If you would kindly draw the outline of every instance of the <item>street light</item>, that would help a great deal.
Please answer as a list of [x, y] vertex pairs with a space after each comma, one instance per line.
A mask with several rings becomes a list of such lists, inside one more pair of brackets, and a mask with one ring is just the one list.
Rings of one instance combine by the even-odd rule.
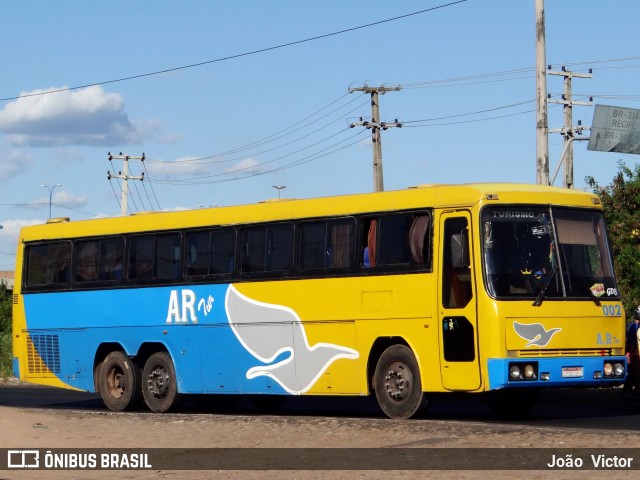
[[286, 186], [279, 186], [273, 185], [272, 187], [278, 190], [278, 198], [282, 197], [281, 196], [281, 190], [287, 188]]
[[51, 215], [52, 199], [53, 192], [56, 187], [62, 187], [62, 185], [60, 184], [56, 184], [51, 187], [45, 184], [42, 184], [41, 186], [48, 189], [49, 193], [49, 219], [51, 219]]

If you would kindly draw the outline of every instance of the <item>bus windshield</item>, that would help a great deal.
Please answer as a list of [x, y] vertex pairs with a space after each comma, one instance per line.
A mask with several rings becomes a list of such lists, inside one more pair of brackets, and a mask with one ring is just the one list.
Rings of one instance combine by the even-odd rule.
[[488, 293], [495, 298], [542, 299], [548, 300], [571, 298], [594, 299], [619, 298], [613, 272], [602, 212], [596, 211], [562, 208], [547, 208], [519, 206], [515, 207], [485, 208], [482, 215], [483, 255], [484, 271]]

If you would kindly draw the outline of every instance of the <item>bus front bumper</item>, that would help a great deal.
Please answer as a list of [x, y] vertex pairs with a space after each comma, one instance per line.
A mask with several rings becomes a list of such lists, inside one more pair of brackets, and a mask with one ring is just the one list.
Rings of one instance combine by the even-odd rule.
[[623, 355], [614, 357], [568, 357], [546, 358], [501, 358], [488, 360], [489, 386], [490, 390], [506, 388], [535, 387], [569, 387], [573, 386], [596, 387], [614, 386], [624, 383], [627, 371], [626, 359]]

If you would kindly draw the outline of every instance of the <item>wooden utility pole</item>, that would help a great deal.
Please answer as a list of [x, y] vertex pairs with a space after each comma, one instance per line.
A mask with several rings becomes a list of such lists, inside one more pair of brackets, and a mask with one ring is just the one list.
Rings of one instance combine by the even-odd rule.
[[391, 127], [402, 127], [402, 123], [396, 119], [394, 122], [381, 122], [379, 110], [379, 94], [383, 94], [389, 91], [399, 91], [401, 87], [387, 87], [383, 86], [375, 87], [370, 87], [366, 85], [362, 87], [354, 88], [350, 88], [349, 93], [356, 91], [368, 92], [371, 96], [371, 102], [372, 112], [371, 121], [364, 121], [361, 116], [360, 121], [349, 124], [350, 127], [361, 126], [372, 129], [373, 155], [373, 181], [374, 191], [378, 192], [384, 190], [381, 140], [380, 129], [385, 130]]
[[537, 101], [536, 136], [536, 184], [549, 185], [549, 161], [548, 138], [547, 96], [546, 77], [546, 54], [545, 31], [544, 6], [544, 0], [535, 0], [536, 20], [536, 81], [537, 93], [536, 97]]

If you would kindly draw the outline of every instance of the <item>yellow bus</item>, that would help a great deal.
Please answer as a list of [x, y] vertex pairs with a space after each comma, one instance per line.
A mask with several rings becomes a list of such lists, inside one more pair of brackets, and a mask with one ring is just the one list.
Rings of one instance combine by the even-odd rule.
[[107, 408], [117, 412], [144, 404], [155, 413], [173, 410], [187, 394], [197, 401], [235, 402], [247, 395], [259, 405], [291, 395], [374, 395], [382, 411], [391, 418], [410, 418], [425, 410], [432, 392], [484, 392], [494, 409], [510, 415], [526, 413], [541, 389], [556, 387], [613, 387], [625, 382], [624, 314], [616, 284], [600, 201], [597, 195], [552, 187], [498, 183], [458, 185], [425, 185], [404, 190], [300, 200], [278, 199], [255, 204], [80, 221], [64, 219], [21, 229], [14, 290], [13, 361], [15, 375], [24, 381], [100, 393]]

